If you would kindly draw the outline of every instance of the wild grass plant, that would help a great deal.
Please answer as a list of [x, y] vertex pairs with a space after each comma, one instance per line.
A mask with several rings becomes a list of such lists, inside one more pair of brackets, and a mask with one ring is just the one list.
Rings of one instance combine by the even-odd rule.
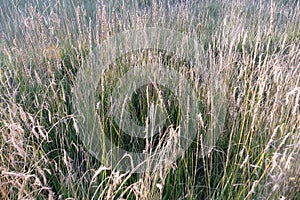
[[[37, 1], [13, 1], [9, 2], [2, 0], [0, 4], [0, 131], [0, 199], [300, 199], [300, 193], [300, 74], [300, 2], [291, 0], [265, 1], [222, 0], [214, 1], [188, 1], [180, 3], [171, 1], [67, 1], [61, 0]], [[165, 104], [169, 118], [167, 124], [158, 136], [153, 137], [151, 141], [134, 139], [123, 133], [109, 113], [113, 106], [110, 97], [117, 82], [133, 65], [159, 62], [168, 68], [173, 68], [189, 77], [189, 81], [194, 84], [197, 91], [201, 114], [200, 124], [196, 137], [184, 155], [166, 167], [143, 173], [137, 174], [135, 170], [123, 172], [105, 165], [103, 160], [95, 158], [87, 149], [79, 136], [77, 112], [73, 109], [72, 94], [76, 81], [78, 71], [85, 67], [85, 61], [102, 42], [125, 30], [140, 29], [147, 27], [161, 27], [177, 31], [197, 39], [203, 52], [201, 59], [203, 66], [194, 66], [190, 61], [181, 59], [160, 49], [143, 49], [127, 54], [113, 62], [109, 67], [97, 88], [98, 98], [96, 103], [98, 121], [104, 128], [105, 134], [117, 145], [129, 151], [154, 151], [165, 148], [172, 140], [178, 129], [180, 117], [180, 106], [171, 90], [155, 83], [139, 88], [130, 100], [130, 109], [139, 124], [146, 125], [149, 102], [162, 100]], [[203, 136], [209, 131], [211, 96], [209, 90], [202, 80], [203, 74], [197, 69], [210, 69], [213, 65], [224, 82], [222, 88], [226, 93], [227, 112], [224, 125], [217, 143], [206, 156], [203, 152]]]

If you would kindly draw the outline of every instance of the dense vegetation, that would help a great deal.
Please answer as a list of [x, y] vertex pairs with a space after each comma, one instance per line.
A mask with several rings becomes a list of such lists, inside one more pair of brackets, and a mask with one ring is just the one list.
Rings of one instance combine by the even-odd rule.
[[[10, 2], [3, 0], [0, 4], [0, 165], [0, 199], [280, 199], [300, 199], [300, 40], [300, 1], [285, 0], [269, 1], [224, 0], [212, 1], [188, 1], [180, 3], [176, 1], [82, 1], [78, 0], [68, 1], [61, 0], [33, 1], [14, 0]], [[102, 42], [125, 30], [141, 29], [147, 27], [160, 27], [174, 30], [195, 38], [203, 50], [202, 61], [204, 70], [214, 66], [224, 81], [223, 88], [226, 96], [227, 108], [225, 123], [217, 143], [207, 156], [203, 154], [202, 137], [209, 130], [211, 94], [202, 80], [202, 75], [193, 63], [159, 49], [151, 49], [139, 50], [122, 56], [110, 65], [98, 87], [100, 107], [96, 112], [107, 136], [116, 144], [129, 151], [142, 151], [149, 148], [147, 140], [139, 139], [133, 140], [121, 131], [108, 113], [112, 107], [110, 97], [117, 80], [130, 69], [133, 64], [160, 62], [165, 66], [186, 74], [196, 87], [203, 123], [197, 132], [197, 136], [184, 155], [166, 167], [143, 173], [122, 172], [104, 165], [102, 159], [97, 159], [87, 150], [78, 134], [77, 113], [73, 106], [72, 92], [76, 82], [78, 70], [85, 67], [85, 61]], [[161, 134], [153, 139], [154, 147], [159, 146], [161, 140], [168, 144], [167, 133], [176, 134], [180, 113], [180, 107], [172, 91], [161, 85], [152, 84], [139, 88], [130, 100], [130, 109], [139, 124], [144, 126], [147, 122], [147, 107], [149, 100], [158, 102], [160, 90], [164, 94], [163, 99], [169, 102], [166, 107], [169, 119]]]

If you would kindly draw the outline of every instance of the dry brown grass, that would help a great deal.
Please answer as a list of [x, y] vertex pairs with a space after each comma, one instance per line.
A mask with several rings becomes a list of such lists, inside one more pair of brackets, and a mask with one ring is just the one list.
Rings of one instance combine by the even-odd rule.
[[[0, 19], [2, 26], [0, 32], [0, 199], [164, 199], [299, 199], [300, 171], [300, 52], [300, 5], [298, 1], [283, 1], [259, 2], [238, 1], [234, 2], [222, 1], [215, 3], [211, 1], [193, 4], [195, 10], [186, 7], [182, 4], [167, 5], [152, 3], [147, 7], [125, 9], [126, 3], [120, 5], [120, 10], [109, 11], [109, 4], [101, 3], [87, 10], [76, 1], [72, 3], [61, 0], [36, 6], [30, 3], [6, 6], [4, 0], [0, 8]], [[146, 27], [147, 26], [162, 26], [180, 31], [191, 36], [197, 36], [206, 53], [203, 58], [207, 60], [207, 65], [215, 65], [224, 79], [228, 100], [228, 113], [222, 138], [207, 157], [201, 151], [202, 134], [206, 129], [207, 116], [202, 116], [204, 121], [193, 146], [186, 152], [187, 156], [176, 161], [165, 168], [159, 168], [151, 172], [137, 175], [134, 170], [126, 173], [102, 166], [85, 148], [76, 133], [76, 113], [72, 110], [71, 93], [77, 71], [82, 65], [82, 60], [92, 49], [110, 36], [124, 30]], [[171, 136], [161, 148], [173, 141]], [[153, 13], [144, 10], [152, 6]], [[190, 68], [190, 73], [197, 73], [196, 69]], [[101, 118], [100, 122], [105, 124], [107, 119]]]

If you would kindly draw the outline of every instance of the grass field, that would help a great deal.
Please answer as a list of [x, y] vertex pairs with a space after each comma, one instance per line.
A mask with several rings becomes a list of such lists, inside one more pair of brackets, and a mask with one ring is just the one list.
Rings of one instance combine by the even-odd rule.
[[[296, 0], [272, 0], [264, 1], [248, 0], [186, 1], [179, 3], [175, 1], [126, 0], [112, 1], [18, 0], [8, 1], [0, 0], [0, 179], [0, 199], [184, 199], [300, 199], [300, 15], [300, 3]], [[159, 27], [179, 32], [197, 40], [201, 51], [201, 69], [209, 69], [213, 66], [216, 72], [223, 80], [221, 87], [225, 91], [226, 113], [224, 127], [220, 130], [218, 141], [208, 153], [204, 154], [203, 137], [211, 132], [208, 123], [218, 123], [210, 116], [213, 96], [203, 78], [198, 66], [189, 61], [159, 49], [140, 49], [122, 56], [109, 65], [97, 88], [97, 118], [107, 136], [119, 147], [128, 151], [155, 151], [171, 143], [172, 135], [176, 135], [180, 124], [180, 106], [173, 91], [161, 85], [150, 84], [137, 89], [130, 98], [129, 107], [138, 124], [146, 127], [148, 118], [147, 111], [150, 102], [165, 101], [168, 117], [167, 124], [156, 137], [149, 139], [134, 139], [123, 133], [117, 122], [113, 121], [110, 112], [113, 106], [111, 95], [118, 81], [133, 65], [160, 62], [167, 68], [172, 68], [186, 75], [195, 88], [202, 117], [194, 139], [185, 154], [165, 167], [159, 167], [150, 172], [138, 173], [134, 170], [124, 172], [104, 164], [105, 160], [98, 159], [91, 154], [79, 136], [77, 111], [72, 98], [79, 71], [85, 68], [93, 51], [111, 37], [126, 30], [142, 29], [148, 27]]]

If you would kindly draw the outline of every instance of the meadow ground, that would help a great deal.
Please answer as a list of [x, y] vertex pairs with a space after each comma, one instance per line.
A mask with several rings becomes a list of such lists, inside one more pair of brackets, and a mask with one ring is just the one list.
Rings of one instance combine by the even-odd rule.
[[[300, 199], [300, 27], [300, 2], [295, 0], [248, 1], [244, 0], [190, 1], [179, 3], [175, 1], [132, 1], [29, 0], [7, 1], [1, 0], [0, 8], [0, 199]], [[140, 49], [126, 53], [113, 60], [102, 73], [94, 94], [94, 104], [90, 104], [96, 114], [84, 120], [99, 123], [106, 136], [117, 146], [129, 152], [154, 152], [167, 149], [176, 143], [176, 138], [183, 126], [190, 127], [189, 121], [196, 120], [183, 112], [187, 107], [176, 95], [190, 95], [181, 91], [187, 89], [176, 81], [174, 87], [179, 88], [178, 93], [169, 88], [154, 82], [135, 89], [128, 102], [128, 109], [138, 125], [147, 126], [150, 118], [148, 107], [154, 102], [164, 104], [168, 119], [157, 135], [143, 139], [130, 137], [112, 116], [113, 109], [122, 105], [112, 97], [119, 80], [136, 65], [159, 63], [167, 70], [173, 69], [178, 73], [183, 74], [194, 87], [199, 115], [197, 128], [188, 131], [197, 133], [183, 154], [163, 167], [159, 166], [147, 172], [138, 173], [136, 168], [123, 172], [116, 166], [109, 166], [105, 159], [95, 158], [80, 135], [81, 129], [74, 93], [81, 85], [79, 72], [95, 62], [91, 59], [98, 55], [93, 51], [113, 37], [127, 30], [150, 30], [146, 27], [158, 27], [162, 30], [171, 30], [197, 40], [199, 57], [189, 60], [159, 47]], [[222, 92], [222, 101], [227, 105], [222, 119], [215, 116], [216, 94], [212, 92], [211, 85]], [[182, 40], [170, 45], [175, 52], [186, 52], [186, 42]], [[131, 47], [129, 42], [124, 46], [115, 45], [107, 56], [118, 56], [118, 49]], [[206, 153], [203, 139], [207, 136], [214, 139], [214, 145]], [[204, 72], [213, 70], [217, 76], [206, 76]], [[187, 120], [185, 124], [180, 123], [184, 115]], [[172, 40], [171, 34], [164, 42]], [[216, 126], [223, 119], [221, 128]], [[131, 74], [134, 79], [139, 72]], [[85, 88], [88, 95], [91, 89]], [[206, 80], [215, 80], [208, 84]]]

